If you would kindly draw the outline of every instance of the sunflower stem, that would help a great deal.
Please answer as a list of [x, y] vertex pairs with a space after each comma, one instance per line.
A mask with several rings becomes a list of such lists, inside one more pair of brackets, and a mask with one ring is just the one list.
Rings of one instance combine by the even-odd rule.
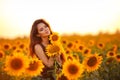
[[57, 61], [55, 59], [55, 78], [57, 75], [56, 76], [57, 69]]

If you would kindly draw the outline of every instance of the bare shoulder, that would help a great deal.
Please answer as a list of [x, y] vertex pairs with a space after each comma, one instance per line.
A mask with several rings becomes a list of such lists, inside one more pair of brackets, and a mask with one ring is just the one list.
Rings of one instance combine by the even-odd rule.
[[41, 58], [45, 58], [45, 55], [43, 50], [40, 44], [36, 44], [34, 47], [35, 53], [38, 57], [40, 59], [45, 60]]
[[40, 44], [36, 44], [34, 47], [35, 50], [42, 49], [42, 48]]

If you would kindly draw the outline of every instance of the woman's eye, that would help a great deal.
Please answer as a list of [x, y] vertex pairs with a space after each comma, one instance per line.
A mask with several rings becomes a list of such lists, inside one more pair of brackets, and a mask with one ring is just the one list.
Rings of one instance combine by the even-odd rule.
[[41, 31], [43, 31], [43, 29], [38, 30]]

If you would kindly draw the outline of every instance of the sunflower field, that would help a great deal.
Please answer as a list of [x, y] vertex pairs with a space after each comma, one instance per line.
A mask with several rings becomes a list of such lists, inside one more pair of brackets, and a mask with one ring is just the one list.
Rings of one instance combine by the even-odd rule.
[[[60, 58], [62, 59], [62, 67], [59, 73], [55, 70], [57, 70], [57, 62], [55, 62], [55, 69], [52, 74], [56, 80], [120, 80], [120, 33], [118, 30], [117, 32], [113, 34], [107, 33], [102, 33], [102, 32], [97, 35], [81, 35], [77, 34], [67, 35], [59, 35], [58, 33], [54, 32], [50, 35], [50, 39], [52, 44], [48, 45], [46, 49], [46, 53], [49, 57], [54, 56], [58, 54], [60, 54]], [[29, 37], [17, 37], [13, 39], [10, 39], [0, 38], [0, 80], [40, 80], [38, 76], [40, 75], [44, 66], [41, 60], [40, 60], [36, 57], [34, 57], [34, 58], [29, 55], [30, 51], [29, 50], [29, 41], [30, 43]], [[35, 79], [33, 78], [36, 77]]]

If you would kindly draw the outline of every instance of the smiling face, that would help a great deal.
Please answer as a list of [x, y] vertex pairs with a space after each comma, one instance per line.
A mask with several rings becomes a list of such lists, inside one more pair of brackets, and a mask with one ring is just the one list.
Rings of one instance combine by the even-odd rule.
[[38, 34], [38, 36], [45, 37], [50, 35], [50, 30], [48, 26], [43, 23], [39, 23], [37, 26]]

